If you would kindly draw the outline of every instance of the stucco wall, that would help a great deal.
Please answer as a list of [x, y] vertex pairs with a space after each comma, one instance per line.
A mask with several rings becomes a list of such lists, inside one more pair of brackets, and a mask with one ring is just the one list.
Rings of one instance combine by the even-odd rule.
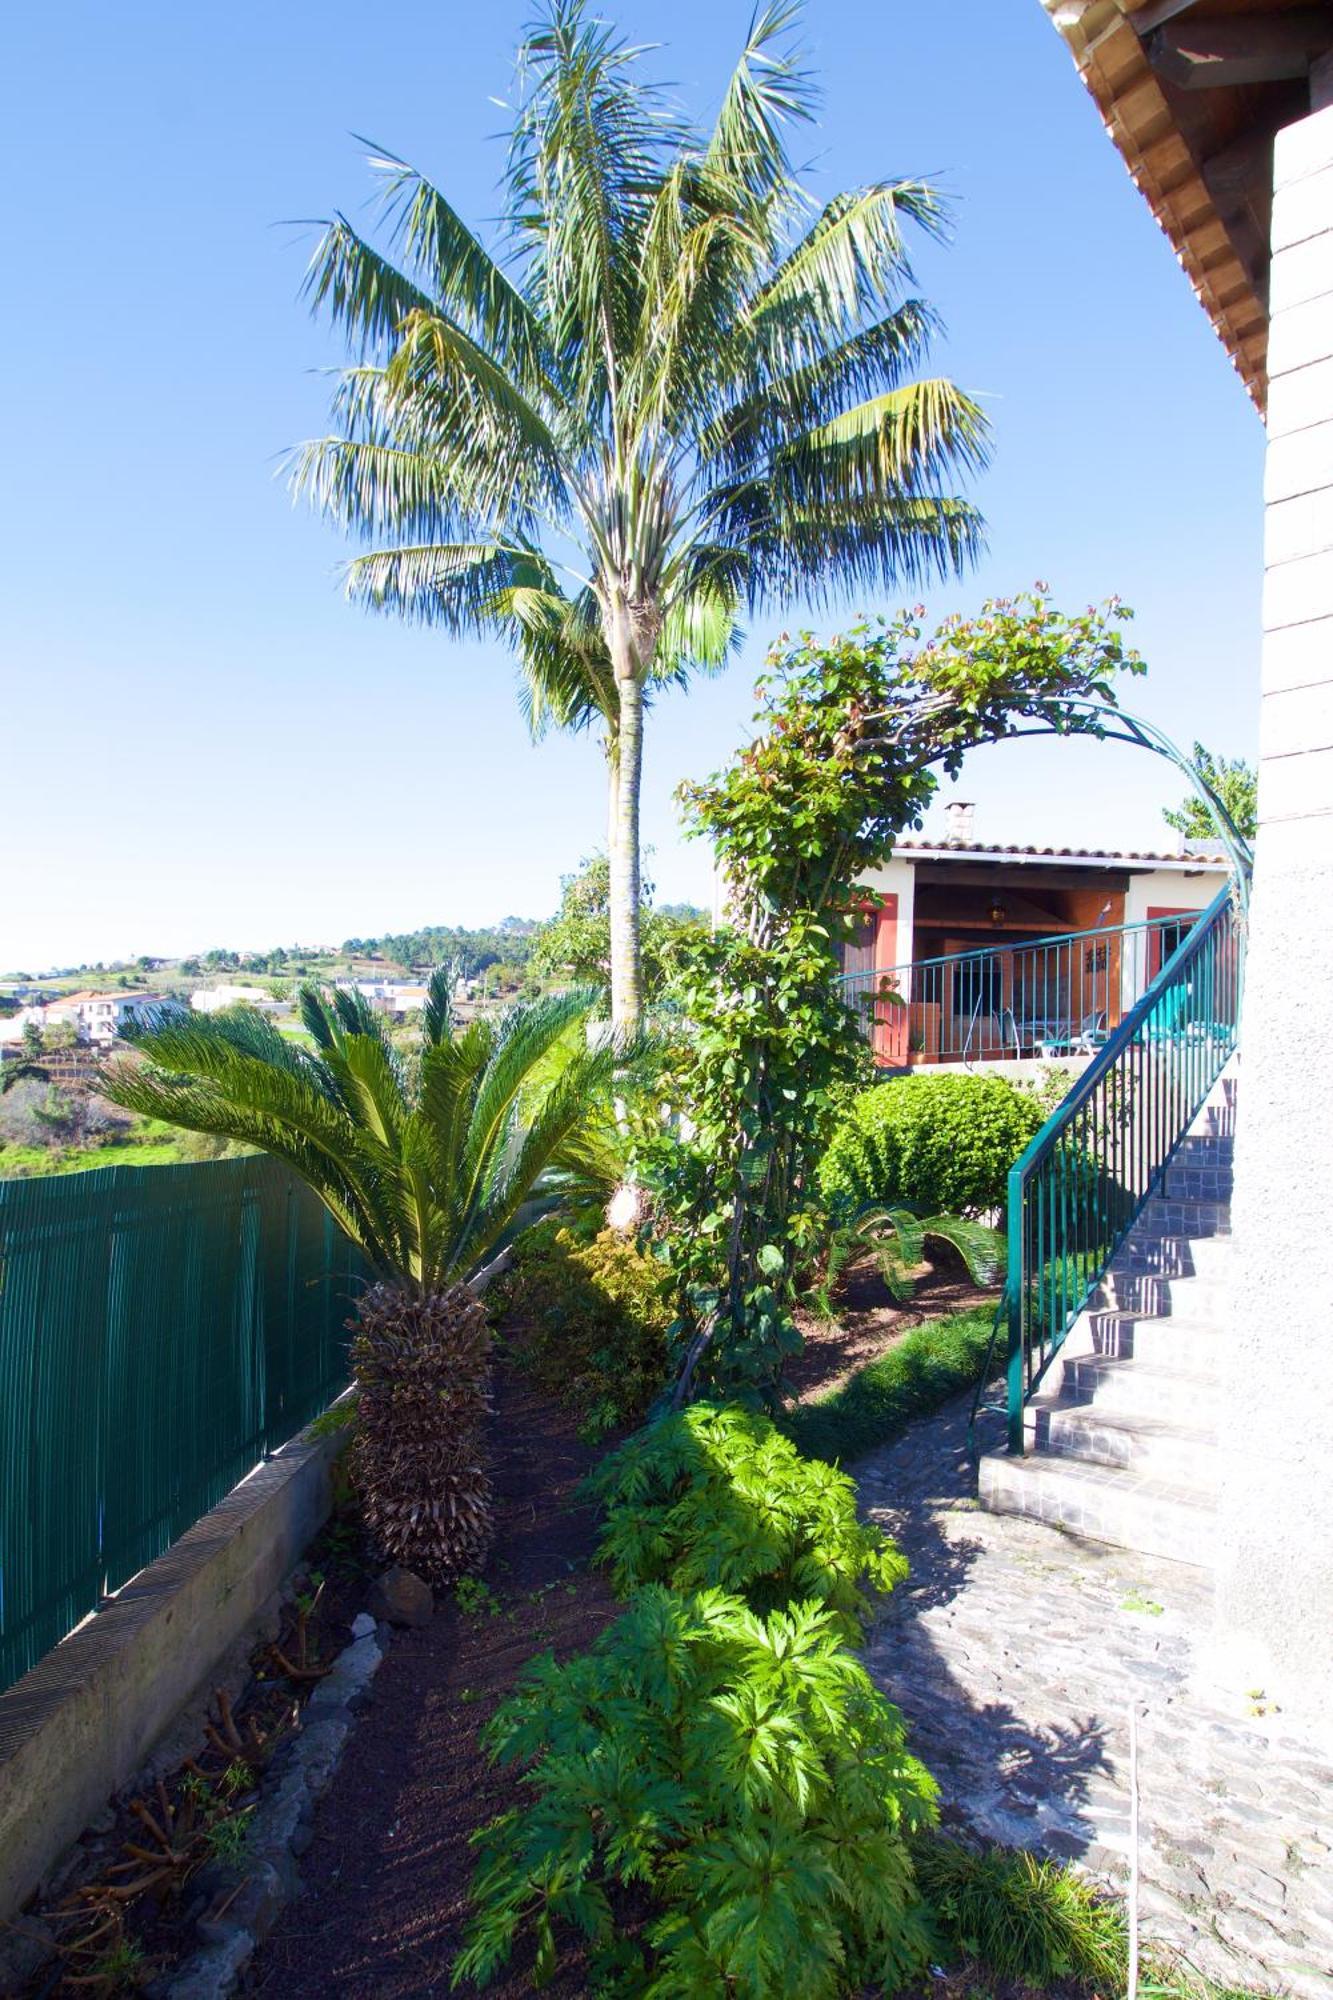
[[1333, 1173], [1333, 629], [1333, 110], [1331, 105], [1279, 134], [1275, 148], [1261, 741], [1258, 838], [1243, 1030], [1233, 1221], [1240, 1273], [1224, 1402], [1220, 1606], [1224, 1628], [1248, 1653], [1311, 1688], [1333, 1686], [1333, 1238], [1328, 1216]]
[[1213, 900], [1227, 878], [1224, 868], [1203, 871], [1166, 869], [1131, 877], [1125, 895], [1125, 924], [1144, 922], [1150, 909], [1170, 908], [1203, 910]]

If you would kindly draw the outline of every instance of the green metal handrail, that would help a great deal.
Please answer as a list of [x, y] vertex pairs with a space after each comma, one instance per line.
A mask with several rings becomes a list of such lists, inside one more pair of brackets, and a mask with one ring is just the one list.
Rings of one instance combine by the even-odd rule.
[[1242, 884], [1235, 880], [1215, 898], [1012, 1168], [1008, 1180], [1008, 1257], [1005, 1287], [973, 1411], [975, 1421], [1000, 1329], [1008, 1330], [1006, 1418], [1010, 1451], [1024, 1451], [1024, 1407], [1149, 1199], [1160, 1187], [1168, 1164], [1238, 1043], [1245, 942]]

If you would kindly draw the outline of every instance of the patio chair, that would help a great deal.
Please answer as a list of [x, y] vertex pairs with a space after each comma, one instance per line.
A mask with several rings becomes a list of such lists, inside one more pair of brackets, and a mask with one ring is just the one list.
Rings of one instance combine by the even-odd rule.
[[1070, 1055], [1093, 1055], [1108, 1039], [1105, 1009], [1085, 1014], [1078, 1030], [1061, 1036], [1043, 1038], [1036, 1044], [1036, 1053], [1043, 1058]]

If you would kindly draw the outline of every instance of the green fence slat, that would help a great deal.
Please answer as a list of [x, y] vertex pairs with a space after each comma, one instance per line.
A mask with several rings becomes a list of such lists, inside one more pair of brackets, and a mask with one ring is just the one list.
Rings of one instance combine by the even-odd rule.
[[313, 1194], [278, 1160], [256, 1157], [173, 1167], [126, 1168], [0, 1183], [0, 1688], [15, 1680], [112, 1591], [165, 1549], [260, 1461], [329, 1403], [347, 1382], [347, 1321], [365, 1276], [360, 1259]]

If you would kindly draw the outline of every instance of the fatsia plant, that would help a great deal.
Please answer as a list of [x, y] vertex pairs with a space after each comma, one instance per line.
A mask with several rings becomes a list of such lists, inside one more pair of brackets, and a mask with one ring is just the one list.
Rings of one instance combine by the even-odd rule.
[[766, 1416], [734, 1406], [698, 1403], [651, 1423], [606, 1457], [584, 1484], [606, 1513], [596, 1560], [609, 1566], [617, 1593], [625, 1596], [651, 1582], [679, 1590], [719, 1587], [742, 1598], [758, 1614], [789, 1608], [799, 1598], [813, 1600], [830, 1613], [848, 1644], [860, 1643], [873, 1606], [868, 1592], [888, 1592], [907, 1576], [907, 1563], [880, 1528], [857, 1519], [855, 1485], [831, 1465], [805, 1458]]
[[[147, 1115], [256, 1146], [284, 1160], [307, 1182], [363, 1254], [376, 1279], [359, 1298], [351, 1358], [361, 1390], [353, 1457], [369, 1522], [384, 1554], [438, 1581], [476, 1564], [490, 1539], [490, 1489], [484, 1450], [489, 1344], [485, 1312], [468, 1286], [516, 1228], [525, 1207], [545, 1191], [555, 1198], [566, 1150], [575, 1147], [589, 1104], [603, 1097], [615, 1055], [609, 1044], [567, 1046], [572, 1031], [587, 1020], [595, 997], [582, 990], [513, 1007], [504, 1016], [453, 1032], [446, 972], [430, 981], [420, 1054], [408, 1069], [370, 1005], [356, 992], [302, 988], [301, 1013], [315, 1050], [297, 1047], [258, 1013], [239, 1010], [213, 1017], [160, 1013], [127, 1031], [139, 1054], [109, 1065], [103, 1087], [112, 1100]], [[544, 1091], [525, 1094], [525, 1085], [558, 1042], [567, 1045], [560, 1067]]]
[[757, 13], [711, 130], [696, 129], [643, 74], [643, 56], [577, 0], [548, 0], [524, 40], [497, 246], [489, 249], [424, 175], [396, 157], [372, 158], [385, 203], [386, 248], [376, 248], [339, 215], [325, 227], [308, 272], [307, 294], [346, 337], [355, 357], [333, 394], [333, 430], [293, 454], [293, 489], [370, 547], [346, 568], [353, 600], [463, 635], [500, 635], [516, 652], [532, 721], [603, 728], [608, 753], [613, 1022], [629, 1029], [640, 1019], [639, 810], [645, 706], [654, 688], [726, 662], [744, 614], [800, 596], [815, 600], [962, 571], [980, 545], [980, 517], [952, 488], [984, 459], [986, 428], [979, 406], [946, 379], [919, 376], [936, 317], [913, 291], [904, 230], [940, 235], [946, 220], [938, 194], [922, 181], [882, 181], [814, 203], [788, 153], [789, 134], [814, 116], [815, 93], [791, 41], [799, 0], [772, 0]]
[[845, 1645], [834, 1613], [806, 1600], [761, 1615], [719, 1589], [687, 1594], [648, 1584], [589, 1651], [559, 1665], [550, 1654], [530, 1665], [483, 1733], [495, 1761], [520, 1770], [521, 1800], [479, 1835], [474, 1910], [451, 1983], [492, 1984], [521, 1940], [534, 1942], [533, 1985], [549, 1983], [570, 1930], [587, 1940], [591, 1991], [650, 1999], [827, 2000], [865, 1991], [895, 1994], [924, 1973], [931, 1936], [911, 1864], [909, 1841], [934, 1823], [936, 1786], [906, 1747], [904, 1723]]

